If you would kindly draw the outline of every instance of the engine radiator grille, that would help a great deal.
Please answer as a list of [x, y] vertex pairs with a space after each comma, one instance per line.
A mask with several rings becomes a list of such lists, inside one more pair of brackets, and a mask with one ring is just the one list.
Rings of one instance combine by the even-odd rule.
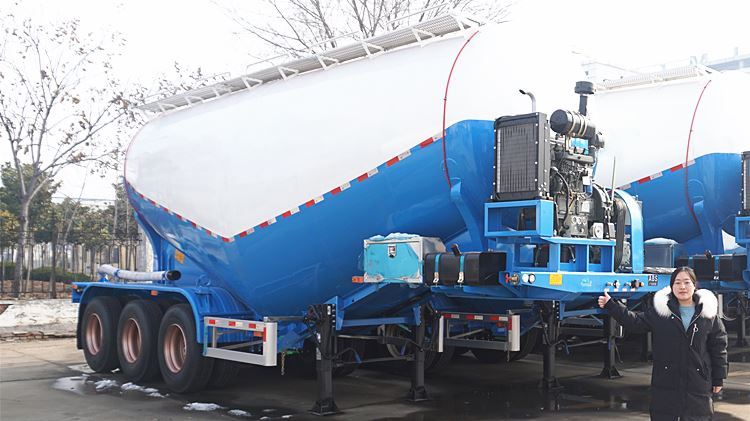
[[549, 192], [550, 145], [549, 136], [549, 127], [546, 114], [541, 113], [534, 113], [522, 115], [501, 117], [495, 121], [495, 164], [494, 201], [524, 200], [547, 197]]

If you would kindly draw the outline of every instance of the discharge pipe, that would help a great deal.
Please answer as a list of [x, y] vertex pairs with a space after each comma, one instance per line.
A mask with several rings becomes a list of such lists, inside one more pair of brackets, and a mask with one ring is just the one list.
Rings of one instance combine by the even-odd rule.
[[179, 271], [175, 270], [151, 272], [130, 271], [124, 270], [108, 265], [100, 265], [96, 271], [101, 275], [106, 275], [124, 280], [133, 281], [175, 281], [180, 279], [181, 275]]

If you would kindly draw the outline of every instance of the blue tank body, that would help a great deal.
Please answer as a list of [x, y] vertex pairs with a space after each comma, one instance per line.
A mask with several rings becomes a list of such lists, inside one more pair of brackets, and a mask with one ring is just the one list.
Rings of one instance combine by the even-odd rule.
[[724, 252], [722, 230], [734, 236], [734, 219], [741, 207], [741, 179], [742, 171], [740, 154], [724, 153], [715, 153], [699, 157], [687, 165], [681, 164], [665, 170], [660, 173], [632, 182], [625, 190], [636, 197], [642, 202], [644, 223], [644, 239], [665, 238], [674, 240], [685, 245], [687, 253], [692, 254], [702, 253], [708, 250], [715, 254]]
[[[323, 201], [311, 207], [301, 204], [299, 213], [279, 216], [274, 224], [257, 227], [248, 235], [225, 239], [210, 234], [166, 209], [128, 186], [129, 199], [154, 245], [156, 265], [160, 269], [178, 269], [184, 274], [176, 286], [201, 286], [225, 289], [249, 310], [260, 316], [298, 315], [305, 312], [309, 304], [325, 302], [335, 296], [343, 296], [357, 288], [351, 277], [362, 275], [361, 258], [364, 240], [374, 235], [396, 232], [413, 232], [457, 243], [467, 249], [481, 248], [481, 239], [467, 235], [467, 225], [452, 198], [444, 170], [443, 139], [422, 142], [417, 141], [406, 158], [381, 164], [373, 176], [349, 180], [350, 188], [336, 193], [325, 193]], [[475, 199], [461, 204], [478, 215], [491, 191], [493, 156], [493, 121], [462, 121], [446, 129], [446, 155], [452, 184], [465, 186], [464, 193]], [[388, 294], [381, 294], [359, 310], [362, 317], [376, 315], [393, 300]]]

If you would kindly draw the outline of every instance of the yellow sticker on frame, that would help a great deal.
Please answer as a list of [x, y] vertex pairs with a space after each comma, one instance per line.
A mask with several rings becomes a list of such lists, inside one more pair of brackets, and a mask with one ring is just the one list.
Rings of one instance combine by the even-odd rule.
[[549, 284], [552, 285], [562, 286], [562, 274], [558, 273], [552, 273], [554, 274], [550, 274], [549, 280]]
[[184, 264], [185, 256], [183, 253], [178, 250], [175, 250], [175, 255], [174, 253], [175, 258], [179, 263]]

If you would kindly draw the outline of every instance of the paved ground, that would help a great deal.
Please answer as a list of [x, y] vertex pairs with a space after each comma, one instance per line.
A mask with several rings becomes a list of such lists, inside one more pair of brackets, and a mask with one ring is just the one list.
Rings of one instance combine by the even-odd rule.
[[[541, 374], [541, 361], [536, 355], [512, 364], [482, 365], [469, 356], [459, 357], [445, 370], [428, 378], [427, 385], [432, 401], [414, 404], [402, 399], [409, 387], [409, 378], [392, 372], [360, 369], [348, 377], [335, 380], [337, 404], [345, 412], [331, 419], [340, 420], [469, 420], [524, 419], [585, 420], [604, 418], [615, 420], [647, 420], [650, 364], [629, 361], [628, 353], [620, 371], [625, 377], [615, 380], [606, 380], [595, 377], [601, 369], [598, 350], [578, 353], [558, 363], [558, 376], [565, 388], [555, 394], [544, 394], [535, 386]], [[306, 413], [315, 399], [315, 380], [293, 373], [281, 376], [278, 368], [250, 367], [243, 371], [241, 384], [223, 390], [187, 395], [170, 394], [160, 383], [145, 385], [154, 389], [123, 385], [124, 381], [118, 374], [102, 375], [87, 374], [81, 351], [76, 350], [74, 339], [53, 339], [40, 341], [0, 342], [0, 420], [125, 420], [220, 419], [317, 419]], [[750, 420], [750, 348], [731, 350], [731, 372], [722, 400], [716, 403], [717, 420]], [[222, 407], [211, 412], [198, 412], [185, 409], [186, 405], [197, 402], [215, 404]]]

